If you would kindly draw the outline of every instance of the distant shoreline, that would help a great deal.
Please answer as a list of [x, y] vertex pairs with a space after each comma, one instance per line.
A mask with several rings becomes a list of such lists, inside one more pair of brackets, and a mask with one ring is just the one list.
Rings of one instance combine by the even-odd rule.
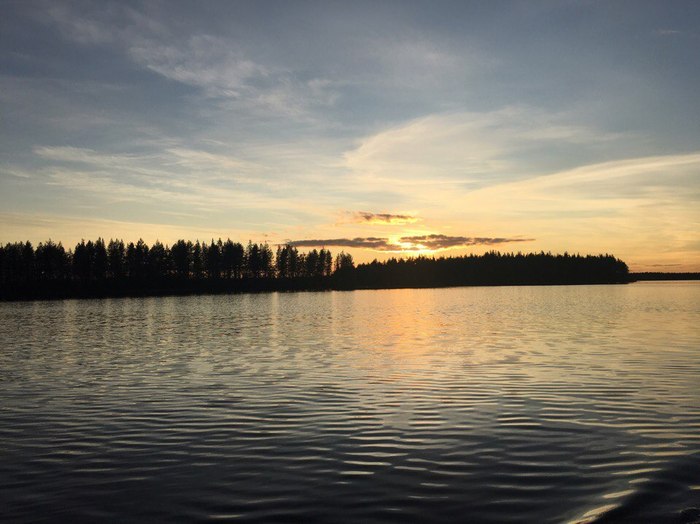
[[700, 273], [694, 272], [639, 272], [637, 273], [630, 273], [630, 278], [634, 281], [662, 281], [685, 280], [700, 280]]
[[620, 285], [632, 283], [636, 280], [616, 281], [578, 281], [574, 282], [546, 281], [530, 282], [513, 280], [512, 282], [488, 282], [459, 284], [451, 283], [425, 285], [417, 284], [398, 284], [394, 285], [384, 284], [356, 286], [350, 286], [331, 277], [321, 279], [299, 279], [284, 281], [278, 279], [260, 280], [245, 280], [234, 282], [214, 282], [206, 280], [181, 282], [177, 285], [163, 283], [158, 286], [133, 287], [119, 283], [108, 283], [84, 285], [77, 283], [68, 283], [50, 288], [25, 288], [9, 295], [5, 289], [1, 295], [0, 302], [19, 302], [49, 300], [132, 298], [184, 296], [230, 295], [269, 293], [280, 292], [285, 293], [308, 292], [376, 290], [407, 289], [440, 289], [460, 287], [552, 286], [613, 285]]
[[59, 290], [55, 293], [30, 293], [25, 296], [3, 297], [0, 302], [19, 302], [23, 301], [85, 299], [166, 297], [251, 294], [282, 292], [285, 293], [306, 292], [336, 291], [386, 290], [395, 289], [440, 289], [460, 287], [552, 286], [613, 285], [621, 285], [643, 281], [675, 281], [700, 280], [700, 273], [631, 273], [629, 281], [613, 282], [537, 282], [462, 284], [395, 286], [356, 287], [352, 288], [329, 285], [325, 283], [287, 283], [283, 285], [244, 285], [225, 287], [215, 287], [206, 282], [180, 288], [104, 289], [83, 289]]

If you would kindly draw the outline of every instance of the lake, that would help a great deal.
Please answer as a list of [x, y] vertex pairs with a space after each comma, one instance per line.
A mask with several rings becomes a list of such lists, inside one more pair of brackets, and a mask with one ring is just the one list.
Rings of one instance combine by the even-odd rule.
[[175, 521], [238, 520], [249, 522], [700, 522], [700, 282], [644, 282], [609, 286], [486, 287], [0, 303], [0, 521]]

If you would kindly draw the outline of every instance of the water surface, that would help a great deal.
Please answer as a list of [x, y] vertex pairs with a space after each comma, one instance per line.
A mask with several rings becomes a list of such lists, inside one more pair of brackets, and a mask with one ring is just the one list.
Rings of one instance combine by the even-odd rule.
[[216, 520], [326, 522], [640, 522], [698, 522], [700, 513], [700, 283], [664, 282], [613, 286], [459, 288], [0, 303], [0, 519], [22, 521], [175, 521]]

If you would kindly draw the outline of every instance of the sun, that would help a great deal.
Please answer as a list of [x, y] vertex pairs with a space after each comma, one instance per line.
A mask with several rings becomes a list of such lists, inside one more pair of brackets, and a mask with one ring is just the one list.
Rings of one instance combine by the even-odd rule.
[[397, 246], [397, 252], [404, 254], [408, 254], [412, 256], [429, 255], [433, 254], [436, 250], [431, 249], [425, 245], [420, 243], [404, 241], [401, 239], [410, 236], [406, 233], [402, 235], [393, 237], [390, 238], [391, 244]]

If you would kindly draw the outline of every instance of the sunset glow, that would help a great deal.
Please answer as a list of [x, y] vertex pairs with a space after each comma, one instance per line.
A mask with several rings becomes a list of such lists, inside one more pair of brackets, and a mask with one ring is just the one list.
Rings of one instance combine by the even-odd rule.
[[173, 242], [179, 239], [223, 239], [323, 247], [352, 253], [357, 261], [414, 255], [457, 255], [490, 251], [612, 253], [625, 260], [633, 271], [700, 271], [700, 123], [698, 33], [687, 10], [652, 4], [630, 6], [581, 3], [445, 4], [436, 12], [427, 4], [401, 3], [401, 7], [362, 2], [344, 6], [300, 3], [276, 4], [271, 17], [261, 3], [216, 3], [205, 10], [186, 3], [98, 4], [11, 2], [2, 21], [0, 96], [4, 124], [0, 129], [0, 242], [56, 240], [70, 247], [84, 237]]

